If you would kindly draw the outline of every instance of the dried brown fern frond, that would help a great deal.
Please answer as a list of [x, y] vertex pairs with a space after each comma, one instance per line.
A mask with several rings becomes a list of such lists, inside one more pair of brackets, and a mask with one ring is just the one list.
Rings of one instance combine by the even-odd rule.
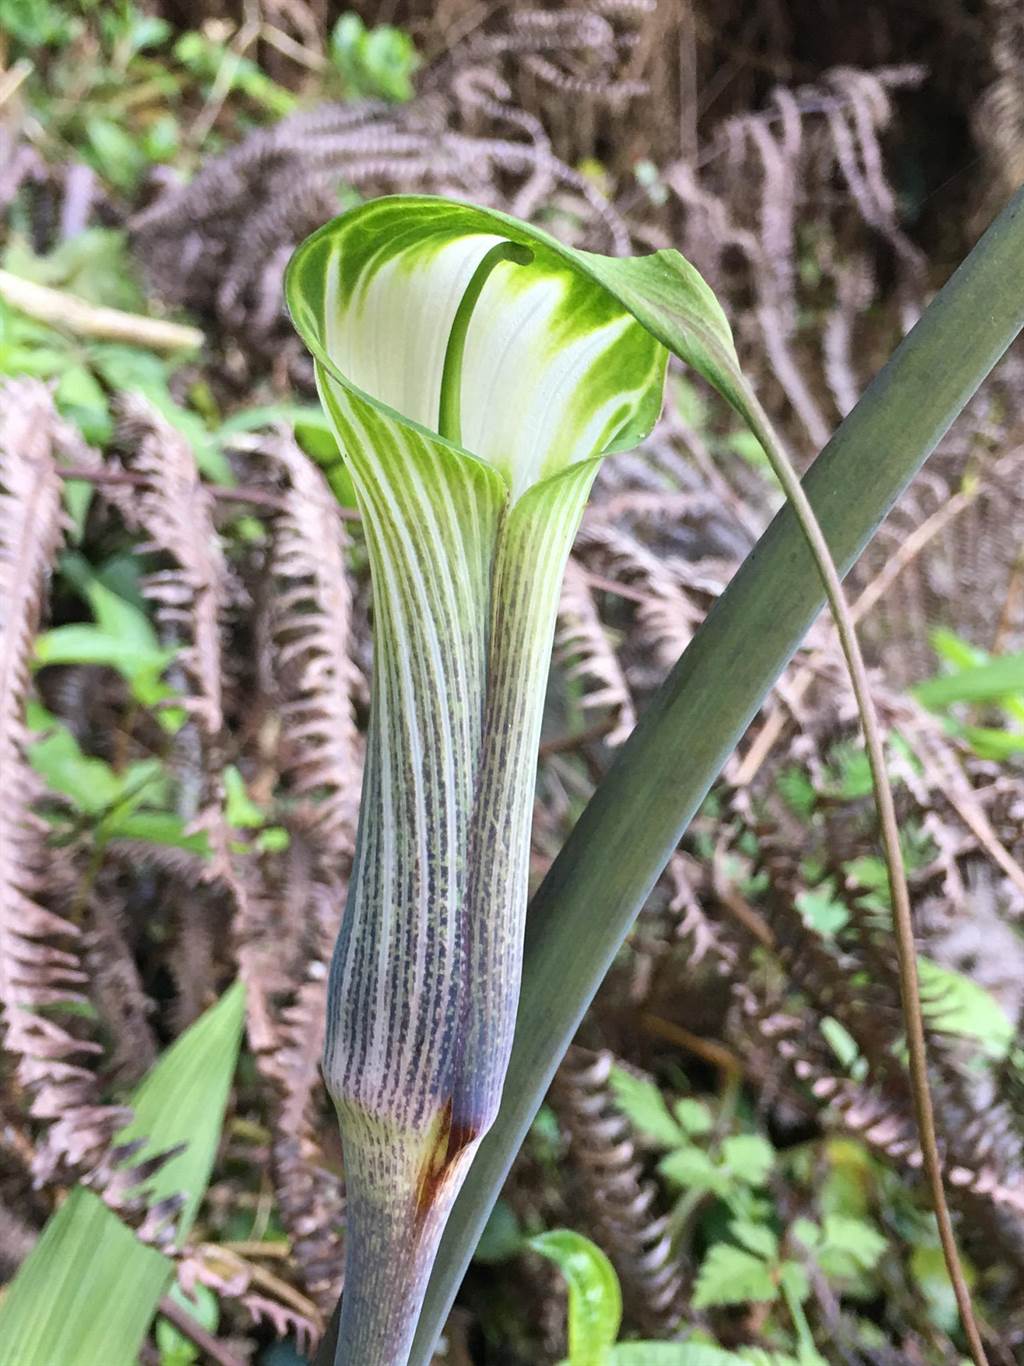
[[[925, 299], [923, 258], [903, 229], [879, 140], [894, 117], [893, 93], [921, 83], [922, 69], [901, 65], [867, 71], [837, 66], [814, 84], [775, 89], [765, 109], [727, 118], [701, 154], [697, 165], [680, 161], [666, 168], [662, 178], [678, 210], [671, 236], [733, 306], [739, 343], [756, 367], [758, 355], [767, 359], [762, 388], [786, 413], [788, 425], [797, 427], [809, 453], [825, 443], [837, 417], [848, 411], [870, 372], [869, 364], [854, 365], [861, 348], [858, 319], [874, 296], [880, 272], [891, 260], [899, 306], [893, 329], [897, 335], [913, 322]], [[814, 221], [814, 244], [802, 241], [803, 226]], [[800, 273], [799, 262], [813, 262], [813, 271]]]
[[[752, 1061], [752, 1075], [757, 1075], [763, 1063], [757, 1045], [765, 1045], [795, 1084], [821, 1108], [828, 1120], [861, 1139], [890, 1163], [920, 1179], [922, 1160], [909, 1094], [856, 1081], [837, 1071], [837, 1062], [808, 1029], [807, 1017], [788, 1013], [753, 981], [734, 982], [734, 993], [742, 1012], [741, 1042]], [[1018, 1269], [1024, 1262], [1024, 1164], [976, 1145], [977, 1134], [944, 1122], [944, 1093], [947, 1074], [934, 1078], [945, 1178], [950, 1198], [965, 1219], [964, 1232], [986, 1261], [1003, 1254]]]
[[573, 1045], [559, 1068], [550, 1101], [569, 1136], [575, 1174], [583, 1190], [595, 1236], [612, 1260], [620, 1276], [630, 1318], [644, 1331], [663, 1334], [677, 1326], [682, 1309], [683, 1278], [680, 1264], [673, 1251], [665, 1216], [657, 1211], [657, 1188], [644, 1176], [642, 1162], [634, 1144], [630, 1123], [615, 1106], [608, 1080], [615, 1060], [609, 1052], [593, 1053]]
[[730, 554], [742, 538], [715, 498], [687, 489], [658, 493], [617, 481], [601, 492], [584, 519], [573, 555], [587, 573], [589, 586], [601, 617], [606, 616], [616, 639], [614, 655], [635, 704], [640, 706], [681, 653], [728, 580], [736, 563]]
[[208, 1243], [181, 1249], [176, 1257], [179, 1283], [187, 1295], [192, 1296], [197, 1284], [205, 1285], [223, 1299], [240, 1304], [257, 1323], [268, 1319], [279, 1336], [293, 1336], [301, 1351], [308, 1351], [323, 1333], [324, 1321], [316, 1306], [286, 1281], [227, 1247]]
[[83, 1003], [86, 978], [80, 959], [81, 928], [40, 904], [49, 861], [44, 823], [31, 810], [42, 789], [26, 760], [25, 748], [29, 738], [24, 717], [32, 651], [50, 574], [63, 533], [61, 483], [53, 455], [62, 430], [47, 389], [34, 380], [9, 381], [0, 392], [0, 770], [4, 778], [0, 794], [0, 1002], [3, 1006], [4, 1048], [18, 1060], [17, 1079], [32, 1097], [31, 1115], [50, 1124], [33, 1160], [36, 1177], [46, 1180], [62, 1168], [84, 1170], [96, 1164], [114, 1131], [127, 1119], [126, 1111], [101, 1103], [95, 1076], [85, 1062], [101, 1050], [95, 1042], [71, 1032], [50, 1008]]
[[222, 634], [231, 588], [227, 561], [213, 519], [213, 499], [203, 483], [189, 442], [139, 395], [122, 395], [119, 399], [118, 443], [126, 465], [144, 481], [133, 489], [130, 499], [118, 499], [123, 514], [148, 537], [148, 548], [159, 552], [166, 565], [145, 578], [142, 590], [155, 605], [158, 623], [167, 642], [180, 648], [171, 674], [183, 684], [183, 697], [174, 701], [185, 709], [191, 720], [176, 735], [176, 753], [182, 814], [208, 837], [210, 854], [203, 881], [228, 893], [234, 910], [234, 938], [240, 973], [245, 982], [248, 1035], [257, 1056], [271, 1051], [276, 1043], [270, 998], [289, 987], [270, 928], [274, 910], [254, 861], [236, 850], [237, 841], [226, 820], [223, 780], [225, 763]]
[[276, 1193], [282, 1220], [291, 1238], [296, 1263], [305, 1288], [325, 1312], [329, 1311], [340, 1289], [343, 1261], [341, 1235], [344, 1208], [343, 1185], [336, 1172], [329, 1171], [320, 1144], [316, 1113], [322, 1089], [319, 1058], [324, 1039], [328, 966], [344, 902], [345, 887], [336, 882], [313, 876], [306, 888], [306, 915], [310, 928], [308, 965], [293, 1000], [279, 1013], [279, 1045], [272, 1060], [280, 1099], [273, 1120], [274, 1134], [272, 1153]]
[[703, 616], [703, 604], [689, 593], [669, 563], [646, 545], [622, 523], [621, 516], [612, 522], [600, 507], [584, 519], [576, 549], [577, 560], [611, 582], [620, 585], [625, 597], [635, 603], [643, 623], [640, 633], [646, 653], [653, 655], [658, 677], [670, 666], [696, 629]]
[[[265, 1103], [273, 1134], [271, 1155], [279, 1204], [303, 1280], [324, 1305], [338, 1290], [341, 1183], [325, 1169], [314, 1118], [324, 1020], [327, 965], [344, 898], [340, 881], [351, 855], [361, 767], [361, 740], [356, 726], [353, 699], [365, 686], [349, 655], [351, 599], [345, 562], [346, 540], [337, 505], [322, 477], [288, 438], [277, 438], [264, 453], [288, 480], [273, 522], [265, 573], [274, 590], [270, 596], [273, 681], [280, 707], [272, 769], [295, 793], [315, 799], [289, 817], [290, 839], [285, 853], [258, 852], [226, 824], [222, 775], [228, 738], [223, 683], [223, 627], [230, 591], [228, 570], [213, 522], [213, 507], [186, 442], [155, 415], [136, 402], [124, 413], [118, 439], [132, 470], [147, 476], [133, 513], [152, 545], [166, 556], [169, 565], [143, 585], [156, 600], [160, 622], [185, 649], [183, 675], [189, 689], [191, 722], [179, 736], [194, 753], [196, 823], [206, 831], [213, 856], [202, 874], [207, 890], [189, 898], [194, 911], [181, 929], [205, 954], [211, 950], [211, 893], [223, 888], [233, 907], [233, 938], [241, 976], [247, 986], [247, 1031], [260, 1074], [270, 1084]], [[238, 1292], [247, 1308], [281, 1318], [275, 1301], [258, 1302], [247, 1288]], [[268, 687], [261, 668], [248, 689]], [[187, 525], [174, 521], [187, 510]]]
[[[937, 671], [938, 661], [930, 639], [936, 626], [953, 630], [978, 648], [999, 653], [1024, 649], [1024, 571], [1021, 566], [1021, 527], [1024, 523], [1024, 446], [1020, 425], [1021, 372], [1008, 365], [1003, 385], [997, 386], [969, 413], [958, 440], [947, 442], [930, 469], [924, 470], [886, 522], [856, 573], [856, 582], [867, 586], [895, 556], [917, 528], [931, 522], [936, 530], [908, 563], [866, 622], [867, 635], [892, 684], [910, 685]], [[1005, 411], [991, 412], [993, 402]]]
[[987, 153], [986, 160], [1004, 195], [1012, 193], [1024, 179], [1024, 15], [1017, 0], [985, 0], [982, 9], [994, 79], [982, 95], [973, 113], [975, 135]]
[[151, 1022], [155, 1006], [144, 989], [138, 964], [126, 938], [126, 920], [123, 903], [108, 879], [100, 879], [89, 900], [89, 928], [85, 936], [84, 963], [90, 984], [90, 994], [109, 1035], [107, 1073], [121, 1085], [136, 1084], [155, 1062], [159, 1051]]
[[759, 832], [760, 855], [770, 880], [767, 898], [768, 922], [776, 939], [773, 950], [793, 985], [803, 992], [819, 1015], [835, 1018], [846, 1029], [869, 1064], [876, 1082], [898, 1080], [905, 1090], [904, 1073], [894, 1054], [901, 1025], [899, 984], [889, 962], [875, 963], [882, 955], [871, 954], [870, 966], [881, 970], [864, 972], [864, 958], [827, 942], [803, 920], [797, 904], [800, 888], [795, 868], [799, 852], [786, 850], [762, 828]]
[[352, 851], [363, 760], [363, 742], [356, 723], [354, 700], [366, 696], [366, 683], [351, 657], [352, 599], [346, 563], [348, 540], [335, 498], [322, 475], [290, 438], [281, 437], [270, 449], [272, 460], [284, 470], [288, 481], [281, 511], [274, 520], [270, 568], [275, 586], [272, 608], [275, 667], [283, 697], [281, 709], [283, 762], [282, 773], [297, 794], [314, 798], [315, 837], [324, 854], [337, 861], [347, 859]]
[[611, 716], [605, 742], [612, 746], [622, 743], [635, 725], [636, 717], [632, 696], [616, 654], [611, 644], [590, 590], [586, 572], [576, 559], [569, 560], [563, 583], [556, 636], [556, 657], [566, 668], [566, 678], [583, 680], [583, 693], [579, 703], [583, 709], [610, 709]]
[[177, 1193], [151, 1202], [145, 1185], [163, 1166], [181, 1153], [185, 1145], [181, 1144], [135, 1161], [149, 1144], [144, 1138], [113, 1146], [105, 1155], [103, 1160], [83, 1183], [93, 1188], [122, 1222], [131, 1227], [140, 1241], [169, 1255], [175, 1255], [177, 1250], [178, 1217], [186, 1202], [185, 1194]]
[[229, 333], [244, 334], [247, 351], [260, 347], [265, 359], [281, 357], [281, 343], [290, 337], [283, 323], [281, 285], [285, 264], [296, 242], [339, 210], [340, 190], [371, 196], [404, 191], [442, 194], [507, 208], [524, 217], [557, 200], [571, 211], [596, 245], [624, 252], [630, 238], [619, 216], [593, 182], [555, 154], [541, 119], [518, 105], [509, 83], [518, 71], [535, 87], [560, 59], [574, 65], [559, 76], [557, 98], [565, 100], [565, 80], [590, 81], [595, 90], [614, 88], [624, 49], [617, 27], [599, 15], [576, 9], [549, 12], [513, 10], [490, 16], [424, 71], [417, 97], [401, 107], [381, 102], [328, 104], [287, 117], [272, 128], [252, 133], [238, 147], [206, 163], [189, 186], [168, 190], [133, 220], [134, 249], [152, 281], [166, 298], [215, 315]]
[[145, 533], [148, 542], [139, 550], [153, 549], [171, 562], [147, 577], [142, 589], [153, 603], [166, 640], [180, 649], [178, 661], [190, 684], [182, 705], [194, 716], [205, 736], [219, 737], [224, 721], [222, 686], [221, 633], [228, 595], [227, 566], [214, 526], [212, 497], [204, 485], [188, 441], [139, 394], [121, 394], [118, 399], [118, 441], [126, 468], [144, 480], [116, 502], [131, 527]]
[[[689, 1029], [713, 1027], [704, 1004], [720, 993], [713, 985], [706, 993], [703, 987], [736, 970], [739, 952], [746, 953], [747, 943], [731, 933], [731, 926], [720, 918], [711, 888], [713, 874], [706, 863], [678, 849], [671, 857], [665, 871], [639, 917], [631, 935], [628, 975], [620, 992], [626, 999], [630, 1013], [624, 1022], [630, 1039], [636, 1034], [634, 1011], [644, 1011], [643, 1029], [650, 1028], [653, 1018], [684, 1016]], [[684, 1008], [679, 989], [680, 974], [685, 974], [689, 985]]]

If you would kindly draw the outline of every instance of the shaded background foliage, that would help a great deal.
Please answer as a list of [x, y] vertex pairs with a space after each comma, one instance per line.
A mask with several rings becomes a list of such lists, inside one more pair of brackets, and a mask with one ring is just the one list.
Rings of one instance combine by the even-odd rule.
[[[367, 569], [355, 510], [337, 506], [307, 454], [330, 440], [312, 404], [311, 374], [281, 310], [280, 276], [296, 241], [358, 196], [422, 189], [500, 206], [601, 251], [680, 246], [721, 294], [757, 388], [799, 455], [808, 460], [1024, 172], [1024, 17], [1016, 0], [906, 4], [612, 2], [581, 6], [363, 5], [360, 26], [325, 3], [29, 8], [0, 2], [6, 69], [0, 80], [0, 199], [7, 221], [4, 269], [105, 305], [186, 314], [207, 333], [203, 351], [168, 361], [140, 347], [69, 335], [3, 308], [0, 434], [0, 977], [4, 1006], [0, 1223], [4, 1275], [11, 1277], [70, 1183], [84, 1180], [220, 1298], [224, 1350], [261, 1360], [275, 1330], [315, 1338], [339, 1288], [345, 1210], [340, 1152], [318, 1075], [325, 977], [354, 840], [369, 666]], [[522, 1248], [523, 1233], [568, 1223], [604, 1246], [624, 1286], [625, 1331], [659, 1339], [699, 1325], [725, 1346], [794, 1352], [801, 1328], [786, 1305], [755, 1287], [732, 1302], [714, 1278], [755, 1225], [782, 1242], [760, 1273], [778, 1281], [785, 1257], [806, 1267], [805, 1321], [829, 1361], [956, 1361], [948, 1299], [921, 1199], [900, 1040], [898, 991], [863, 758], [837, 644], [822, 622], [778, 687], [673, 859], [586, 1022], [509, 1184], [449, 1328], [449, 1361], [557, 1361], [564, 1352], [564, 1298], [552, 1268]], [[886, 722], [915, 901], [946, 1171], [995, 1361], [1024, 1354], [1024, 1095], [1020, 919], [1024, 904], [1024, 374], [1018, 349], [979, 394], [855, 570], [852, 589]], [[636, 716], [776, 507], [779, 498], [749, 442], [695, 382], [674, 374], [664, 419], [644, 449], [605, 464], [566, 579], [539, 773], [533, 860], [539, 877]], [[246, 984], [246, 1043], [198, 1233], [180, 1248], [125, 1192], [110, 1156], [131, 1086], [237, 974]], [[382, 58], [364, 45], [380, 24], [400, 26]], [[859, 1225], [842, 1262], [828, 1219]]]

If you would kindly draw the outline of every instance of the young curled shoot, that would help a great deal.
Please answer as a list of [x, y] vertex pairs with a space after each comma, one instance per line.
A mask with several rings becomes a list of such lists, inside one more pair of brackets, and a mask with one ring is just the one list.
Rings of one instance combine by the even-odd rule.
[[[342, 1130], [348, 1197], [345, 1282], [335, 1359], [338, 1366], [406, 1366], [440, 1235], [477, 1149], [497, 1115], [512, 1042], [519, 993], [536, 756], [561, 577], [601, 457], [640, 442], [659, 416], [669, 353], [693, 367], [727, 399], [762, 442], [812, 550], [839, 631], [864, 727], [890, 875], [922, 1147], [953, 1281], [976, 1363], [985, 1359], [949, 1228], [928, 1093], [908, 896], [879, 732], [859, 648], [828, 546], [785, 452], [741, 373], [726, 317], [702, 277], [674, 250], [620, 260], [571, 249], [538, 229], [496, 212], [431, 197], [398, 196], [362, 205], [325, 226], [299, 247], [288, 269], [287, 296], [294, 323], [315, 359], [318, 386], [362, 513], [374, 590], [374, 679], [360, 822], [352, 881], [331, 970], [324, 1072]], [[327, 478], [340, 480], [338, 463], [326, 462]]]

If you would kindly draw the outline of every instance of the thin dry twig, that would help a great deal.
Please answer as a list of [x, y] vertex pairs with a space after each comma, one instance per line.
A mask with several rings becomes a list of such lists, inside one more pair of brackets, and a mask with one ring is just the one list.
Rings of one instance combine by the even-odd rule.
[[894, 799], [888, 777], [881, 731], [857, 634], [834, 561], [814, 511], [793, 466], [757, 402], [751, 397], [749, 402], [759, 438], [807, 539], [822, 581], [845, 658], [865, 740], [890, 889], [911, 1082], [924, 1165], [944, 1256], [971, 1354], [977, 1366], [989, 1366], [960, 1259], [946, 1197], [931, 1093], [911, 906]]
[[51, 327], [94, 339], [121, 342], [159, 351], [194, 350], [203, 346], [206, 337], [198, 328], [91, 304], [75, 295], [24, 279], [0, 269], [0, 298], [28, 316]]

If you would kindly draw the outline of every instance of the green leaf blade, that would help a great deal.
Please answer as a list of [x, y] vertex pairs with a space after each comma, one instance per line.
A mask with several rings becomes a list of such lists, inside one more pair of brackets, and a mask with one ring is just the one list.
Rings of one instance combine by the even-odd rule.
[[[175, 1272], [171, 1260], [143, 1244], [94, 1193], [78, 1186], [68, 1196], [19, 1270], [0, 1307], [0, 1361], [21, 1366], [53, 1366], [57, 1362], [85, 1366], [135, 1366], [145, 1333]], [[145, 1185], [151, 1202], [182, 1193], [186, 1198], [179, 1220], [179, 1237], [187, 1237], [207, 1185], [217, 1149], [227, 1097], [236, 1064], [244, 1014], [244, 988], [237, 982], [162, 1055], [132, 1096], [134, 1118], [117, 1139], [146, 1138], [145, 1148], [133, 1160], [184, 1144], [184, 1150], [161, 1167]]]
[[622, 1311], [621, 1291], [616, 1273], [606, 1254], [586, 1237], [567, 1229], [548, 1232], [528, 1240], [527, 1245], [556, 1264], [567, 1282], [569, 1294], [568, 1322], [569, 1366], [606, 1366], [609, 1351], [618, 1334]]
[[720, 1242], [712, 1247], [702, 1262], [691, 1303], [696, 1310], [749, 1303], [771, 1303], [779, 1297], [779, 1290], [769, 1268], [761, 1258], [744, 1250]]

